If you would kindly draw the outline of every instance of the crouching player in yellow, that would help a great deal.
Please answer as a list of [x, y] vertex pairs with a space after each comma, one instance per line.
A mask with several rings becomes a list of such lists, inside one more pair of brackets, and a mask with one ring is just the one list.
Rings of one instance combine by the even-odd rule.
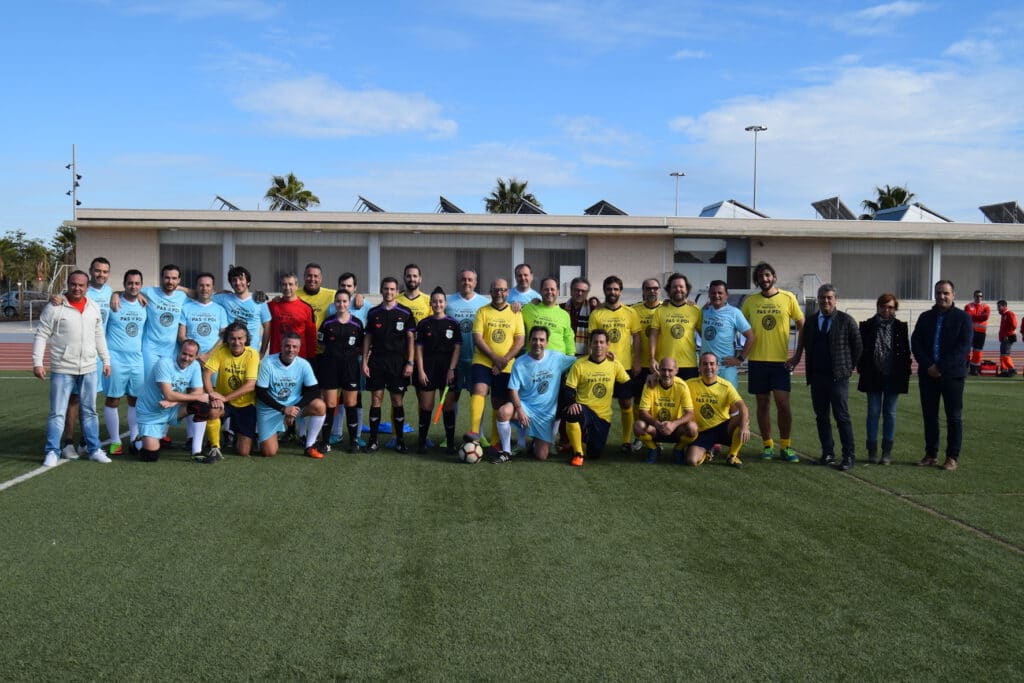
[[660, 361], [656, 381], [653, 385], [644, 383], [639, 405], [639, 416], [634, 424], [633, 431], [646, 450], [648, 464], [656, 464], [658, 457], [657, 443], [670, 443], [675, 445], [674, 449], [676, 464], [682, 464], [685, 447], [694, 441], [699, 432], [694, 418], [693, 403], [686, 382], [677, 377], [678, 368], [675, 359], [670, 355]]
[[697, 466], [710, 459], [727, 443], [729, 444], [727, 464], [738, 468], [743, 466], [739, 454], [741, 447], [750, 439], [749, 410], [732, 384], [718, 377], [718, 363], [716, 355], [711, 352], [704, 352], [699, 359], [699, 377], [690, 379], [686, 382], [693, 401], [698, 432], [696, 438], [686, 451], [685, 459], [687, 464]]
[[[577, 360], [569, 370], [562, 393], [567, 436], [573, 453], [569, 464], [578, 467], [583, 465], [584, 456], [598, 458], [606, 445], [612, 413], [612, 402], [616, 388], [622, 389], [631, 379], [621, 363], [608, 357], [609, 343], [608, 334], [603, 328], [590, 331], [590, 354]], [[582, 445], [586, 439], [586, 452]]]

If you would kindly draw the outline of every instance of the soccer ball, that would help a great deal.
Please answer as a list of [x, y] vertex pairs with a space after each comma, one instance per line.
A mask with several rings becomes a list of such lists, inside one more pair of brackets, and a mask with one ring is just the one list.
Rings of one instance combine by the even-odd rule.
[[463, 444], [459, 450], [459, 457], [461, 461], [470, 464], [474, 464], [480, 461], [483, 456], [483, 450], [479, 443], [470, 441]]

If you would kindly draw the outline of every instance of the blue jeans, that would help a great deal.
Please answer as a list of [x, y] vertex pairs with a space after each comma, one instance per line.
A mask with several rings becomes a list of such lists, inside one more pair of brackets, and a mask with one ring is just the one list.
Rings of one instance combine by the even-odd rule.
[[61, 441], [64, 428], [69, 397], [75, 391], [80, 396], [80, 413], [83, 433], [89, 453], [100, 449], [98, 420], [96, 410], [96, 373], [92, 371], [82, 375], [73, 375], [58, 373], [51, 373], [50, 397], [50, 412], [48, 420], [45, 452], [55, 452], [59, 454], [61, 450]]
[[899, 394], [893, 391], [885, 391], [883, 392], [867, 392], [867, 410], [866, 429], [867, 441], [877, 443], [878, 437], [879, 418], [882, 418], [883, 441], [894, 442], [895, 430], [896, 406]]

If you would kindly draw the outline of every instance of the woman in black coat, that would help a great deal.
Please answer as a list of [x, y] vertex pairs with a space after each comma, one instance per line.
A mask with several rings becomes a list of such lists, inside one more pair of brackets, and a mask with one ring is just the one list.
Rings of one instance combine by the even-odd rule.
[[858, 362], [858, 390], [866, 393], [868, 406], [866, 426], [867, 434], [866, 443], [869, 463], [878, 463], [878, 428], [880, 415], [882, 420], [881, 464], [890, 464], [895, 434], [896, 405], [899, 394], [907, 394], [911, 369], [911, 356], [907, 322], [896, 319], [895, 314], [898, 309], [898, 301], [894, 294], [886, 293], [877, 298], [877, 315], [860, 323], [859, 327], [863, 345], [863, 351]]

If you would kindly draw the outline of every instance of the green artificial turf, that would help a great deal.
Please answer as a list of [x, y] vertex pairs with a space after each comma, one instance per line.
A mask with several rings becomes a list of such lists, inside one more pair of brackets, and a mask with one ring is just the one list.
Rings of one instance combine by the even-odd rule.
[[[290, 445], [275, 459], [233, 457], [213, 466], [195, 465], [179, 450], [150, 465], [119, 458], [110, 466], [74, 461], [0, 493], [4, 598], [0, 605], [0, 675], [5, 679], [276, 679], [289, 678], [508, 679], [1011, 679], [1024, 677], [1022, 473], [1012, 420], [1021, 384], [977, 380], [969, 382], [963, 466], [955, 473], [912, 467], [922, 448], [915, 392], [901, 400], [897, 463], [889, 467], [858, 465], [850, 476], [810, 464], [817, 456], [813, 419], [803, 386], [795, 385], [796, 447], [809, 458], [803, 463], [760, 462], [756, 436], [744, 451], [745, 469], [735, 470], [716, 462], [694, 469], [612, 455], [573, 469], [563, 461], [462, 465], [443, 455], [348, 455], [336, 451], [315, 462]], [[12, 397], [13, 381], [0, 379], [0, 418], [6, 426], [0, 473], [28, 471], [39, 465], [47, 386], [40, 381]], [[863, 400], [850, 392], [857, 437], [863, 439]], [[983, 533], [968, 530], [941, 515], [962, 519]], [[619, 444], [617, 423], [609, 443]]]

